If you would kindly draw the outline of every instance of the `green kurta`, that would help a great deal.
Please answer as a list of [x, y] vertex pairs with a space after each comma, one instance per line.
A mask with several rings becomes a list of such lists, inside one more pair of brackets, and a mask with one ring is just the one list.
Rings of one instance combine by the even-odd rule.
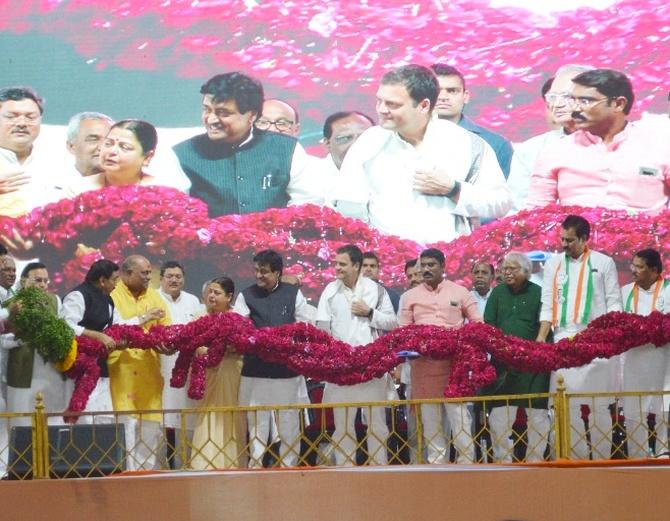
[[[539, 318], [541, 306], [541, 288], [537, 284], [527, 281], [518, 293], [513, 293], [506, 284], [500, 284], [493, 289], [487, 301], [484, 316], [484, 322], [500, 328], [506, 335], [513, 335], [524, 339], [535, 340], [539, 330]], [[481, 390], [481, 395], [501, 395], [543, 393], [548, 393], [550, 373], [539, 374], [523, 372], [511, 369], [493, 358], [492, 362], [497, 372], [497, 378], [495, 382]], [[547, 399], [536, 399], [531, 401], [530, 406], [534, 408], [547, 408]], [[509, 405], [529, 406], [528, 400], [509, 401]], [[504, 406], [505, 402], [489, 402], [489, 407]]]

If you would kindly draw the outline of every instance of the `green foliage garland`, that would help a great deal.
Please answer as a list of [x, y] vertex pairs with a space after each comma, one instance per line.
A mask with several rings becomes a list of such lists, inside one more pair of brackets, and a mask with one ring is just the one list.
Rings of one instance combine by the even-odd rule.
[[16, 337], [35, 349], [45, 360], [54, 363], [63, 362], [71, 348], [75, 336], [73, 331], [63, 319], [58, 318], [54, 297], [35, 287], [21, 289], [9, 300], [4, 303], [6, 307], [15, 302], [20, 303], [20, 309], [14, 316], [10, 317], [10, 326], [14, 331]]

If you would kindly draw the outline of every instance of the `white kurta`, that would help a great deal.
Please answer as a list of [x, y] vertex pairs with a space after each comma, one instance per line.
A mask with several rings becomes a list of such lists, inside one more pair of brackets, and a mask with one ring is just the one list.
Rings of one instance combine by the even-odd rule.
[[[622, 391], [670, 391], [670, 358], [669, 345], [658, 347], [648, 344], [630, 350], [623, 354], [612, 358], [616, 388]], [[628, 455], [632, 458], [646, 457], [650, 450], [648, 442], [647, 417], [649, 413], [655, 414], [657, 429], [656, 454], [668, 451], [667, 421], [670, 396], [664, 402], [664, 396], [629, 396], [622, 399], [628, 442]], [[637, 312], [631, 302], [630, 312], [646, 316], [654, 310], [664, 313], [670, 312], [670, 285], [661, 288], [653, 310], [652, 308], [653, 296], [658, 284], [663, 284], [663, 280], [655, 283], [647, 290], [639, 287]], [[630, 283], [622, 289], [624, 308], [632, 295], [634, 284]]]
[[[19, 388], [7, 386], [7, 408], [8, 412], [27, 413], [34, 412], [37, 393], [42, 392], [44, 399], [45, 413], [57, 413], [62, 412], [66, 409], [69, 399], [63, 375], [49, 362], [45, 362], [41, 356], [35, 351], [31, 384], [29, 388]], [[0, 335], [0, 349], [8, 350], [18, 347], [20, 341], [16, 340], [12, 333]], [[26, 426], [31, 424], [30, 416], [22, 418], [13, 418], [9, 424], [13, 426]], [[49, 424], [63, 424], [62, 416], [53, 416], [48, 419]]]
[[[172, 355], [160, 355], [161, 373], [164, 380], [162, 401], [164, 409], [181, 409], [198, 407], [198, 402], [187, 397], [188, 382], [183, 388], [174, 388], [169, 385], [177, 357], [177, 354]], [[195, 295], [182, 291], [178, 297], [174, 299], [160, 288], [159, 293], [168, 306], [173, 325], [187, 323], [197, 319], [204, 314], [204, 307]], [[180, 414], [164, 414], [164, 422], [167, 427], [181, 428]], [[192, 430], [195, 423], [195, 415], [188, 415], [186, 419], [187, 430]]]
[[[570, 401], [571, 443], [573, 457], [580, 459], [588, 459], [590, 450], [594, 459], [609, 459], [611, 446], [611, 421], [608, 407], [614, 398], [574, 398]], [[565, 327], [559, 326], [554, 327], [554, 337], [555, 341], [572, 336], [585, 329], [587, 325], [574, 322], [574, 311], [577, 293], [576, 289], [583, 255], [576, 259], [569, 258], [568, 262], [570, 281], [567, 296], [562, 294], [562, 288], [565, 281], [565, 255], [554, 255], [545, 264], [540, 320], [551, 322], [554, 303], [553, 292], [554, 278], [558, 270], [557, 284], [559, 292], [557, 316], [560, 321], [562, 298], [567, 298], [567, 322]], [[613, 259], [599, 252], [591, 251], [590, 255], [593, 285], [591, 307], [588, 322], [608, 312], [622, 310], [621, 292], [618, 283], [617, 271]], [[596, 359], [590, 363], [576, 368], [562, 369], [552, 372], [550, 384], [550, 392], [555, 392], [558, 377], [563, 375], [567, 393], [613, 392], [612, 359]], [[591, 441], [591, 448], [588, 446], [580, 411], [581, 404], [589, 405], [591, 412], [588, 423], [592, 430]], [[578, 313], [581, 318], [584, 307], [589, 269], [585, 269], [583, 285], [582, 302]]]
[[[321, 296], [317, 310], [317, 324], [324, 323], [328, 325], [333, 337], [355, 346], [365, 345], [378, 337], [378, 330], [389, 331], [398, 325], [391, 301], [385, 289], [373, 280], [359, 276], [355, 286], [351, 289], [339, 280], [329, 283]], [[358, 384], [341, 386], [330, 382], [326, 384], [323, 396], [323, 403], [381, 401], [394, 397], [391, 393], [395, 391], [389, 375]], [[340, 466], [353, 466], [356, 461], [356, 434], [355, 425], [356, 409], [338, 407], [333, 410], [335, 429], [333, 436], [336, 463]], [[389, 435], [384, 407], [367, 407], [362, 410], [363, 419], [368, 424], [367, 449], [368, 461], [372, 464], [385, 464], [387, 460], [385, 442]], [[351, 306], [354, 301], [363, 301], [374, 311], [371, 318], [354, 315], [351, 310]]]
[[[491, 218], [503, 217], [511, 206], [512, 199], [494, 152], [488, 144], [484, 143], [484, 150], [478, 175], [471, 182], [465, 182], [473, 160], [472, 137], [468, 131], [446, 120], [433, 119], [428, 124], [422, 143], [417, 148], [405, 141], [395, 132], [376, 126], [366, 130], [350, 148], [341, 167], [341, 177], [334, 194], [338, 210], [347, 215], [365, 220], [383, 233], [395, 235], [422, 243], [452, 240], [460, 234], [456, 224], [456, 216], [468, 217], [475, 216]], [[413, 189], [413, 181], [416, 169], [444, 168], [453, 179], [463, 182], [457, 204], [446, 196], [425, 195]]]

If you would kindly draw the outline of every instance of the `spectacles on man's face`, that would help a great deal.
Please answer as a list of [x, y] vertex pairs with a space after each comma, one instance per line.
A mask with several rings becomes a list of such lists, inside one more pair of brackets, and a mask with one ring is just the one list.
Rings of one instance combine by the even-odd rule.
[[337, 136], [333, 138], [332, 139], [333, 142], [338, 145], [343, 145], [351, 142], [356, 139], [359, 135], [351, 134], [346, 134], [348, 135], [343, 135]]
[[568, 100], [571, 105], [575, 107], [584, 108], [591, 108], [605, 101], [609, 101], [612, 99], [607, 97], [598, 99], [590, 97], [574, 97], [570, 96]]
[[263, 130], [269, 130], [271, 126], [275, 126], [276, 129], [281, 132], [290, 130], [294, 123], [293, 121], [286, 119], [270, 120], [266, 118], [260, 118], [256, 121], [255, 125], [258, 129]]
[[554, 105], [558, 103], [568, 103], [571, 97], [570, 93], [566, 92], [550, 92], [544, 95], [545, 101], [551, 105]]
[[18, 113], [10, 112], [1, 114], [2, 119], [11, 124], [16, 124], [22, 117], [26, 125], [33, 125], [39, 123], [41, 119], [41, 114], [37, 113]]

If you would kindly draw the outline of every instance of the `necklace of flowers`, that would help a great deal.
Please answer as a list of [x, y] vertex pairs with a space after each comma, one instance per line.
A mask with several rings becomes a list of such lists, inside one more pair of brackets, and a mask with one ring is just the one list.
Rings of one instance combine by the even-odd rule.
[[[312, 379], [346, 385], [360, 383], [383, 375], [398, 364], [397, 352], [409, 350], [434, 359], [452, 359], [452, 371], [444, 394], [449, 397], [472, 396], [479, 389], [495, 381], [496, 373], [488, 358], [488, 354], [513, 369], [526, 372], [539, 373], [587, 364], [596, 358], [611, 358], [639, 345], [650, 344], [663, 347], [670, 342], [670, 317], [657, 312], [645, 316], [613, 311], [592, 321], [585, 330], [571, 339], [564, 339], [554, 344], [545, 344], [504, 335], [498, 328], [482, 323], [469, 323], [459, 329], [412, 325], [396, 329], [365, 346], [353, 347], [332, 337], [316, 327], [303, 323], [256, 329], [249, 320], [234, 313], [208, 315], [185, 325], [155, 326], [145, 333], [140, 326], [113, 326], [105, 331], [114, 339], [136, 348], [150, 349], [159, 344], [176, 347], [178, 353], [170, 385], [183, 388], [190, 372], [189, 396], [198, 400], [204, 396], [206, 370], [219, 364], [228, 349], [232, 348], [238, 353], [252, 353], [269, 362], [284, 364], [291, 369]], [[97, 359], [107, 357], [107, 351], [101, 343], [89, 338], [79, 337], [77, 359], [67, 375], [77, 380], [69, 409], [73, 411], [82, 411], [99, 375]], [[205, 345], [209, 347], [207, 354], [196, 354], [197, 347]]]

